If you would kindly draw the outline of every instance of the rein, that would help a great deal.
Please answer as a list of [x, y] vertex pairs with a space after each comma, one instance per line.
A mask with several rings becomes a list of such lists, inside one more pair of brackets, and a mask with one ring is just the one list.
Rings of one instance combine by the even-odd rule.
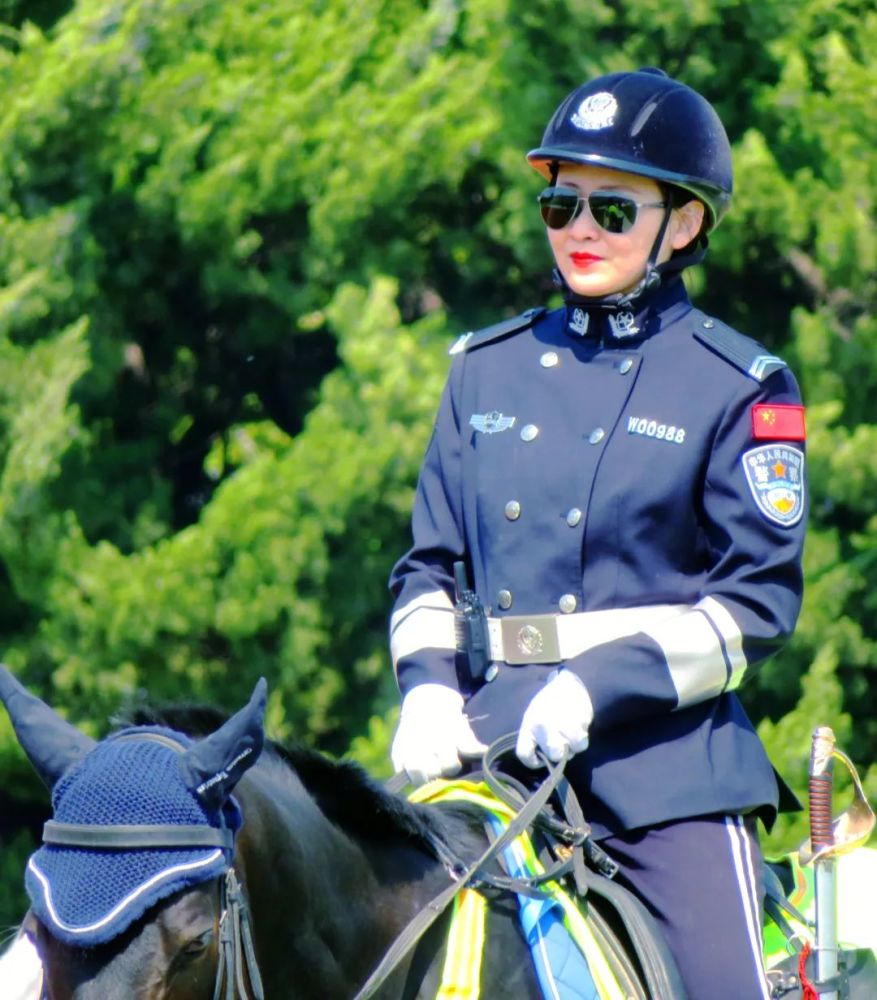
[[[556, 878], [570, 870], [573, 861], [565, 862], [536, 879], [524, 881], [491, 875], [482, 870], [522, 833], [539, 820], [550, 797], [561, 784], [565, 766], [569, 756], [568, 751], [554, 768], [544, 759], [549, 774], [536, 791], [522, 803], [516, 800], [509, 804], [509, 793], [504, 789], [501, 797], [518, 813], [505, 829], [469, 867], [446, 864], [453, 880], [450, 885], [430, 901], [416, 914], [391, 945], [377, 966], [355, 996], [354, 1000], [370, 1000], [430, 927], [445, 911], [463, 889], [486, 884], [534, 896], [536, 883]], [[514, 745], [514, 736], [502, 737], [489, 747], [484, 756], [485, 775], [490, 774], [493, 781], [500, 785], [493, 772], [493, 763]], [[564, 839], [570, 839], [577, 848], [589, 842], [589, 829], [586, 824], [580, 829], [545, 819], [545, 825], [557, 824], [555, 832], [563, 831]], [[390, 790], [398, 790], [395, 780], [391, 779]], [[447, 851], [437, 851], [440, 858], [447, 855]]]

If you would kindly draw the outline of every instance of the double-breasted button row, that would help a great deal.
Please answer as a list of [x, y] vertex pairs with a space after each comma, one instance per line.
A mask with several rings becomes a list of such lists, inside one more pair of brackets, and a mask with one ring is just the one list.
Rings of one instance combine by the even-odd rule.
[[[577, 598], [572, 594], [568, 593], [561, 596], [558, 602], [558, 606], [560, 611], [565, 614], [573, 613], [577, 609], [578, 603]], [[512, 607], [513, 600], [513, 596], [510, 590], [504, 588], [497, 592], [496, 601], [497, 607], [501, 610], [507, 610]]]

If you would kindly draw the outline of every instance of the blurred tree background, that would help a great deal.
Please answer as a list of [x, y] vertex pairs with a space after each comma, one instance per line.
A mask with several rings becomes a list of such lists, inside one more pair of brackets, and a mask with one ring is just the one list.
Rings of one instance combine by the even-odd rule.
[[[688, 277], [696, 302], [785, 356], [799, 376], [808, 406], [811, 511], [805, 607], [795, 639], [742, 692], [780, 771], [802, 793], [812, 728], [827, 723], [877, 791], [877, 421], [869, 405], [877, 383], [877, 13], [871, 0], [389, 0], [77, 0], [0, 0], [0, 628], [3, 657], [32, 689], [97, 736], [117, 709], [140, 698], [205, 700], [236, 709], [262, 674], [270, 680], [270, 730], [337, 755], [352, 753], [382, 777], [397, 698], [386, 651], [387, 574], [405, 547], [414, 484], [455, 334], [551, 299], [549, 255], [534, 201], [540, 182], [523, 160], [561, 97], [591, 74], [658, 65], [705, 93], [722, 114], [734, 146], [738, 193], [706, 264]], [[46, 800], [20, 754], [4, 713], [0, 721], [0, 926], [21, 915], [21, 868]], [[781, 821], [770, 845], [791, 849], [805, 834], [799, 818]]]

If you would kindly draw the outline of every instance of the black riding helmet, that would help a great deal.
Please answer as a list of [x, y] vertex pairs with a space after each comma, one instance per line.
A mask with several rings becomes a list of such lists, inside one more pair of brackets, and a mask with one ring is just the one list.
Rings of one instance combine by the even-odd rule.
[[530, 164], [553, 183], [559, 161], [591, 164], [641, 175], [685, 190], [703, 202], [706, 208], [704, 234], [717, 225], [728, 206], [732, 191], [732, 166], [730, 142], [715, 109], [700, 94], [657, 69], [647, 68], [631, 72], [620, 72], [599, 77], [577, 88], [561, 103], [548, 124], [540, 146], [527, 154]]

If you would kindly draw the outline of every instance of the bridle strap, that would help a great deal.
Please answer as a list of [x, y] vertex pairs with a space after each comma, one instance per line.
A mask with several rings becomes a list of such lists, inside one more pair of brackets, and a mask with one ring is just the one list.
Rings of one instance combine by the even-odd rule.
[[548, 766], [549, 775], [510, 822], [501, 835], [496, 838], [475, 862], [469, 866], [445, 889], [419, 911], [394, 941], [368, 979], [355, 996], [354, 1000], [368, 1000], [373, 997], [389, 976], [454, 899], [468, 884], [480, 881], [480, 871], [523, 832], [528, 829], [548, 801], [561, 779], [569, 754], [568, 751], [555, 767]]
[[[264, 1000], [263, 986], [256, 958], [249, 910], [244, 893], [233, 868], [229, 868], [220, 888], [220, 907], [221, 911], [218, 961], [213, 1000], [223, 1000], [223, 983], [225, 986], [225, 1000], [263, 1000]], [[252, 994], [248, 991], [244, 977], [245, 968], [248, 976]]]
[[230, 829], [191, 825], [177, 825], [121, 824], [113, 825], [64, 823], [50, 820], [43, 825], [43, 842], [50, 845], [87, 847], [92, 849], [147, 850], [158, 848], [179, 848], [220, 847], [228, 851], [234, 851], [234, 834]]

